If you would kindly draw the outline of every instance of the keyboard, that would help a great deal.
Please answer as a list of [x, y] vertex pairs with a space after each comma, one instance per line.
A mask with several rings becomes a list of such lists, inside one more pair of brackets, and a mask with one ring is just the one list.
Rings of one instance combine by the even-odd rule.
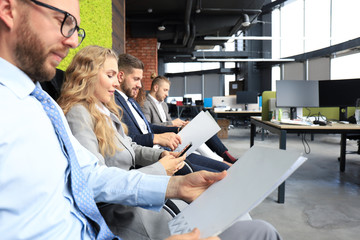
[[297, 120], [284, 119], [280, 121], [276, 120], [272, 120], [270, 121], [276, 123], [280, 124], [295, 125], [307, 126], [311, 126], [312, 124], [312, 123], [307, 121]]

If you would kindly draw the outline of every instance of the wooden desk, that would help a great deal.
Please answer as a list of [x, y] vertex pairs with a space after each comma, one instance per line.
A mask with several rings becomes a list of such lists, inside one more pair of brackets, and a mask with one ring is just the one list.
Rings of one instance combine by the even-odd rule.
[[[250, 147], [254, 145], [254, 140], [256, 132], [256, 127], [260, 127], [271, 132], [279, 135], [279, 148], [286, 150], [286, 137], [287, 133], [311, 133], [309, 134], [318, 133], [324, 133], [341, 134], [340, 149], [340, 171], [343, 172], [345, 171], [345, 165], [346, 157], [345, 159], [346, 145], [346, 135], [352, 133], [360, 133], [360, 125], [352, 124], [347, 124], [333, 123], [332, 125], [320, 126], [311, 126], [289, 125], [283, 125], [261, 120], [261, 117], [250, 117], [251, 126], [250, 143]], [[278, 203], [285, 203], [285, 182], [279, 186], [278, 191]]]
[[262, 111], [249, 111], [245, 110], [243, 111], [220, 111], [222, 112], [216, 111], [216, 112], [214, 111], [216, 118], [220, 118], [237, 119], [243, 119], [247, 120], [245, 121], [247, 124], [251, 116], [261, 116]]

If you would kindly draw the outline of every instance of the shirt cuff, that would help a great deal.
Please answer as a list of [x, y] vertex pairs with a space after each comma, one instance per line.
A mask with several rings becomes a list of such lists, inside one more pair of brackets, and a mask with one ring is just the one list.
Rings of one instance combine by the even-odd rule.
[[138, 202], [139, 206], [143, 207], [147, 209], [158, 211], [160, 211], [160, 210], [165, 202], [165, 198], [167, 187], [170, 177], [170, 176], [145, 175], [144, 175], [143, 175], [142, 179], [140, 183], [139, 188]]

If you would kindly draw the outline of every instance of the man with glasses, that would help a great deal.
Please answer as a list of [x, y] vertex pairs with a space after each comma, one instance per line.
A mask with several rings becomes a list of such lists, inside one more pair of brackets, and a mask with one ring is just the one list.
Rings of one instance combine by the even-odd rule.
[[[77, 48], [85, 36], [85, 31], [80, 28], [79, 5], [78, 0], [49, 1], [21, 0], [0, 0], [0, 110], [1, 114], [0, 123], [0, 239], [119, 239], [110, 232], [98, 211], [94, 201], [118, 203], [143, 207], [154, 210], [160, 210], [166, 198], [181, 198], [187, 201], [192, 201], [211, 184], [225, 177], [226, 173], [217, 174], [205, 172], [178, 177], [152, 176], [133, 171], [127, 172], [117, 168], [109, 168], [98, 165], [97, 158], [80, 145], [73, 137], [58, 105], [42, 91], [39, 82], [48, 81], [55, 75], [55, 69], [71, 48]], [[193, 232], [180, 236], [169, 237], [169, 240], [182, 239], [199, 239], [199, 232], [195, 230]]]

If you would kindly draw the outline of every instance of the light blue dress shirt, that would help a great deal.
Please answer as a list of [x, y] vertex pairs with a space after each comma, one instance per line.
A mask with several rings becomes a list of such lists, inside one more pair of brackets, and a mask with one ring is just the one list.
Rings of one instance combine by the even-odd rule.
[[[69, 185], [69, 174], [68, 163], [62, 151], [50, 120], [43, 109], [41, 103], [29, 94], [35, 89], [34, 83], [20, 70], [0, 57], [0, 197], [0, 227], [1, 239], [89, 239], [86, 222], [74, 204]], [[160, 176], [146, 175], [136, 171], [125, 171], [118, 168], [109, 168], [99, 165], [96, 157], [86, 149], [72, 136], [64, 116], [62, 117], [75, 150], [80, 165], [96, 201], [101, 202], [119, 203], [125, 205], [140, 206], [153, 210], [160, 210], [164, 202], [166, 189], [169, 180], [169, 176]]]

